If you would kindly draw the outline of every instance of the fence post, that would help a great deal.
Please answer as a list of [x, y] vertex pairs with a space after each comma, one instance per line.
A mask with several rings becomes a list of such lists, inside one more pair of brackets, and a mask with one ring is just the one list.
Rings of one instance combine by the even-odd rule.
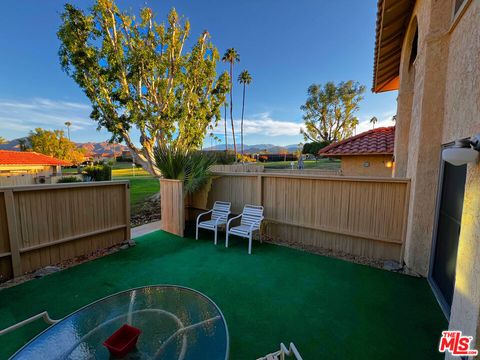
[[258, 175], [257, 178], [257, 192], [258, 200], [257, 198], [258, 204], [258, 205], [262, 206], [263, 204], [263, 179], [262, 175]]
[[131, 239], [131, 220], [130, 199], [130, 187], [128, 182], [124, 187], [125, 195], [125, 207], [126, 229], [126, 239], [127, 241]]
[[7, 218], [9, 241], [10, 247], [13, 276], [17, 277], [22, 275], [22, 268], [20, 256], [19, 245], [19, 237], [17, 219], [16, 215], [14, 198], [12, 190], [7, 190], [4, 192], [5, 206]]

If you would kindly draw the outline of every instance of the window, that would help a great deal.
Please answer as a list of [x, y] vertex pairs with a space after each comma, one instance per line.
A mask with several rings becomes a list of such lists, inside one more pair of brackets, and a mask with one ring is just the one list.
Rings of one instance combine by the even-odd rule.
[[466, 1], [467, 0], [455, 0], [454, 9], [454, 16], [456, 15], [459, 10], [460, 10], [462, 6]]
[[416, 59], [418, 51], [418, 27], [415, 31], [415, 33], [412, 41], [410, 57], [409, 65], [411, 66], [414, 62]]

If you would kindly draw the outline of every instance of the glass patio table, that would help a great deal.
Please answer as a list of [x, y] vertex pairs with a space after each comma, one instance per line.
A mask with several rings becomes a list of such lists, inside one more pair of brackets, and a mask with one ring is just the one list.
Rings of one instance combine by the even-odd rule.
[[124, 324], [128, 324], [142, 330], [136, 346], [124, 359], [169, 359], [182, 360], [195, 359], [224, 360], [228, 358], [229, 346], [228, 328], [222, 313], [215, 303], [206, 296], [197, 291], [179, 286], [163, 285], [137, 288], [111, 295], [86, 306], [66, 317], [48, 328], [33, 339], [13, 355], [12, 359], [110, 359], [110, 353], [102, 343]]

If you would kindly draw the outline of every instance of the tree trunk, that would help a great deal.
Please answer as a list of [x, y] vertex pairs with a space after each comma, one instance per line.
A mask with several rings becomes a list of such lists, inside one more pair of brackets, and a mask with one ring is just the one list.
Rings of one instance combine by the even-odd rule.
[[237, 152], [235, 134], [233, 116], [233, 66], [233, 60], [230, 64], [230, 110], [230, 114], [232, 130], [233, 141], [235, 158], [235, 162], [237, 162]]
[[244, 82], [243, 91], [242, 109], [241, 126], [241, 148], [242, 162], [244, 162], [244, 145], [243, 126], [244, 114], [245, 96], [245, 91], [246, 85]]
[[227, 130], [227, 105], [225, 102], [224, 107], [224, 115], [225, 135], [225, 139], [226, 153], [228, 153], [228, 147]]

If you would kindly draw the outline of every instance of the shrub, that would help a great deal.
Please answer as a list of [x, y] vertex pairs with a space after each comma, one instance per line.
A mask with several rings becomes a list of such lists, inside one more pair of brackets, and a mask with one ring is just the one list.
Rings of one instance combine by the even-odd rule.
[[109, 166], [105, 164], [101, 165], [94, 165], [85, 167], [84, 172], [88, 178], [92, 181], [110, 181], [112, 176], [112, 168]]
[[169, 179], [184, 180], [184, 189], [186, 194], [191, 194], [202, 188], [207, 182], [211, 175], [209, 169], [216, 161], [215, 157], [210, 154], [203, 152], [190, 151], [181, 147], [173, 146], [161, 146], [155, 149], [154, 153], [156, 165], [161, 172], [164, 178]]
[[218, 151], [212, 152], [212, 153], [215, 159], [215, 164], [222, 165], [229, 165], [234, 163], [235, 161], [235, 154], [232, 152]]
[[63, 177], [58, 180], [57, 183], [71, 183], [82, 182], [82, 180], [74, 176], [65, 176], [67, 177]]

